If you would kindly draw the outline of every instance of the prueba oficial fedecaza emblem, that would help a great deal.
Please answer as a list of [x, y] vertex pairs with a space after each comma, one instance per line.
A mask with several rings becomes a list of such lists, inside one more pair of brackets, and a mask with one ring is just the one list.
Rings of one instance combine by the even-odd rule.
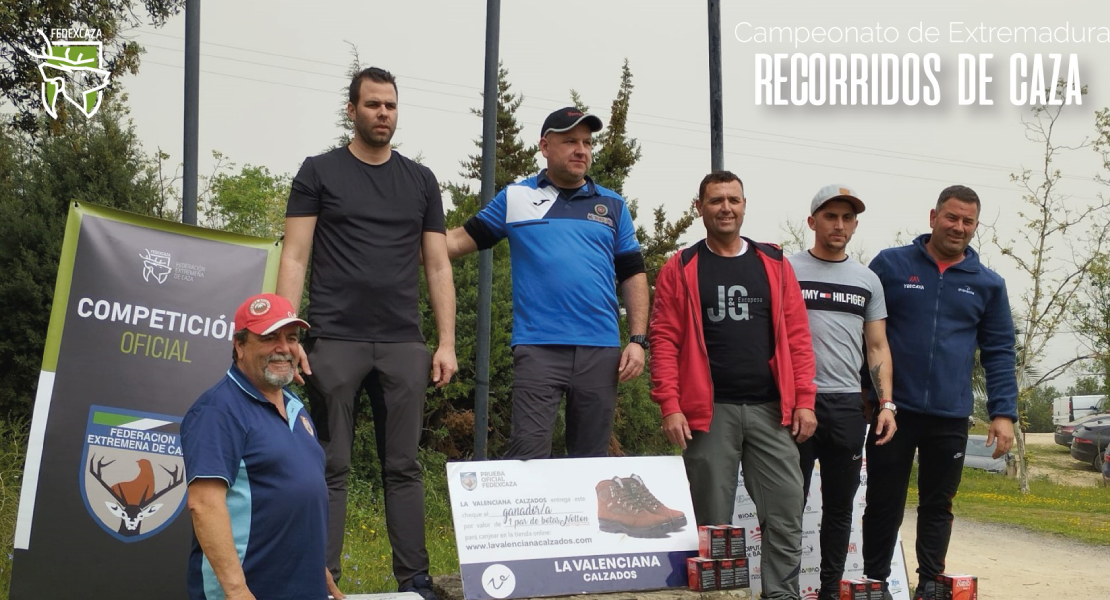
[[108, 533], [124, 542], [134, 542], [154, 536], [174, 521], [184, 506], [186, 488], [185, 468], [180, 446], [180, 417], [140, 412], [117, 408], [93, 405], [90, 410], [84, 441], [79, 476], [79, 486], [84, 503], [92, 518]]

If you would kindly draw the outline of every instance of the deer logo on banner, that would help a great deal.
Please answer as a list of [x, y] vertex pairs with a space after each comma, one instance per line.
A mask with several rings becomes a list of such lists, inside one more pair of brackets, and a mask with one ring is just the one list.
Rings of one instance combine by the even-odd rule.
[[179, 436], [180, 417], [140, 412], [105, 406], [91, 406], [85, 438], [81, 467], [81, 493], [89, 513], [106, 532], [124, 542], [135, 542], [156, 534], [174, 521], [185, 505], [186, 477]]

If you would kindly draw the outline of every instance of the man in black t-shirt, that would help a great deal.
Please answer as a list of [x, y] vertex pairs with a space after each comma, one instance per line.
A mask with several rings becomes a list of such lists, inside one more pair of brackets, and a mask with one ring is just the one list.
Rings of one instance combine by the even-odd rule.
[[[327, 459], [325, 474], [329, 491], [327, 566], [339, 582], [352, 445], [358, 393], [363, 388], [370, 398], [385, 495], [386, 522], [393, 553], [393, 570], [401, 591], [412, 591], [433, 600], [424, 528], [424, 496], [421, 467], [417, 459], [429, 367], [437, 388], [447, 384], [457, 368], [454, 349], [455, 293], [447, 249], [442, 202], [437, 181], [430, 170], [392, 150], [390, 144], [397, 122], [397, 87], [393, 76], [385, 70], [370, 67], [357, 74], [351, 82], [347, 111], [356, 131], [349, 145], [306, 160], [292, 183], [277, 288], [278, 294], [299, 305], [311, 250], [312, 274], [309, 289], [308, 320], [312, 327], [300, 357], [314, 422]], [[420, 327], [418, 274], [421, 252], [438, 332], [438, 349], [430, 358]]]
[[703, 178], [695, 205], [707, 230], [707, 239], [677, 253], [662, 268], [657, 279], [650, 329], [652, 397], [661, 407], [664, 435], [682, 449], [698, 526], [732, 523], [739, 469], [742, 463], [746, 486], [755, 504], [761, 533], [762, 599], [798, 600], [803, 508], [802, 481], [797, 443], [805, 441], [816, 428], [814, 358], [805, 306], [795, 274], [779, 248], [740, 237], [746, 205], [742, 181], [733, 172], [717, 171]]

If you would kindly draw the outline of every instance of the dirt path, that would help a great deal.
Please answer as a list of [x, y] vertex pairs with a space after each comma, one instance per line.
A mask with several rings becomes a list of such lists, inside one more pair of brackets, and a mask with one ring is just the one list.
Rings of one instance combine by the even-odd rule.
[[[1107, 558], [1110, 554], [1110, 548], [1092, 546], [1048, 535], [1031, 533], [1015, 527], [957, 519], [947, 556], [947, 571], [974, 574], [979, 578], [980, 600], [1104, 600], [1110, 595], [1110, 579], [1106, 572]], [[901, 530], [909, 580], [914, 586], [917, 582], [914, 549], [916, 534], [916, 509], [907, 510]]]

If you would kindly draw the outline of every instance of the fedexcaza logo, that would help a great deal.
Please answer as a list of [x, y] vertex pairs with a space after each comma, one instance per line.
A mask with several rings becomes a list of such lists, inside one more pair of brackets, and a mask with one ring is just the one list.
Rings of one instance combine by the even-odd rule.
[[169, 416], [94, 405], [90, 409], [84, 442], [78, 482], [83, 501], [91, 517], [108, 533], [124, 542], [134, 542], [154, 536], [174, 521], [184, 506], [186, 488], [184, 463], [180, 446], [180, 417]]
[[[38, 33], [45, 44], [39, 53], [24, 46], [24, 51], [30, 56], [40, 60], [38, 68], [42, 77], [41, 94], [44, 108], [51, 117], [57, 118], [57, 104], [59, 97], [63, 97], [87, 117], [95, 115], [101, 104], [103, 90], [109, 85], [110, 73], [104, 69], [103, 44], [98, 41], [59, 39], [52, 40], [40, 29]], [[52, 35], [68, 35], [71, 30], [52, 30]], [[98, 30], [74, 30], [75, 33], [100, 34]]]
[[172, 271], [171, 260], [171, 254], [157, 250], [146, 249], [144, 254], [139, 256], [142, 260], [143, 267], [142, 274], [145, 281], [149, 282], [153, 280], [160, 284], [164, 283]]

